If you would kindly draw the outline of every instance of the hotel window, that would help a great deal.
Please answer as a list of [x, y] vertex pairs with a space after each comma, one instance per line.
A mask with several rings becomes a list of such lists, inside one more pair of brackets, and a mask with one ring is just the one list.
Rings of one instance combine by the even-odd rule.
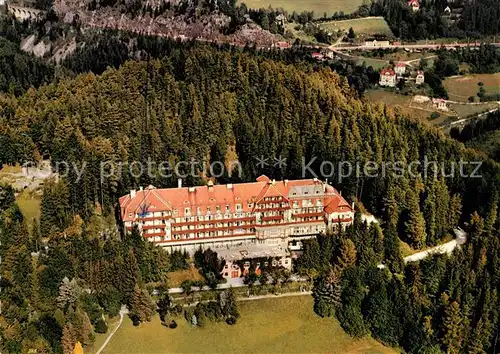
[[176, 216], [177, 216], [178, 211], [176, 210], [178, 209], [173, 209], [173, 215]]
[[216, 211], [219, 212], [220, 212], [220, 206], [217, 205], [216, 207]]
[[242, 209], [242, 205], [240, 204], [236, 204], [236, 211], [241, 211]]
[[253, 203], [248, 203], [248, 208], [251, 208], [249, 209], [253, 208]]
[[197, 214], [200, 215], [201, 213], [201, 207], [197, 207]]

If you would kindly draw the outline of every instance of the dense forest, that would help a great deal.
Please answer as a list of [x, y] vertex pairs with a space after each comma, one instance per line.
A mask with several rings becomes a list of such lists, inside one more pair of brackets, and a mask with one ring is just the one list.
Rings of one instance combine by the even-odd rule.
[[[500, 30], [500, 24], [497, 20], [500, 16], [500, 3], [495, 0], [485, 0], [469, 1], [461, 0], [448, 3], [448, 0], [421, 1], [420, 11], [415, 12], [408, 6], [406, 1], [394, 0], [376, 0], [371, 5], [370, 16], [384, 16], [395, 36], [404, 39], [412, 40], [445, 37], [459, 38], [476, 37], [497, 34]], [[449, 4], [453, 13], [447, 17], [444, 11]]]
[[[314, 290], [315, 312], [322, 317], [335, 315], [346, 332], [355, 337], [360, 337], [368, 333], [387, 345], [397, 346], [410, 353], [497, 353], [499, 310], [498, 306], [499, 258], [498, 208], [495, 203], [485, 219], [474, 213], [467, 227], [468, 242], [450, 256], [442, 255], [428, 258], [422, 261], [403, 265], [401, 256], [397, 251], [397, 237], [390, 227], [383, 232], [377, 223], [368, 226], [362, 223], [359, 214], [353, 225], [343, 233], [318, 237], [306, 244], [304, 254], [299, 260], [300, 271], [305, 274], [317, 274]], [[391, 271], [376, 266], [385, 258]]]
[[[411, 352], [484, 352], [491, 349], [498, 329], [498, 316], [494, 305], [498, 300], [498, 198], [500, 169], [495, 162], [432, 128], [386, 107], [360, 98], [347, 79], [329, 68], [301, 62], [287, 65], [286, 53], [262, 55], [249, 48], [221, 50], [208, 45], [144, 40], [142, 46], [151, 46], [141, 61], [127, 61], [124, 52], [113, 46], [93, 65], [90, 56], [68, 59], [67, 65], [77, 72], [96, 70], [100, 75], [90, 72], [28, 90], [22, 95], [0, 94], [0, 165], [50, 159], [54, 169], [64, 162], [73, 166], [59, 181], [47, 181], [43, 189], [40, 221], [32, 220], [29, 229], [9, 187], [0, 189], [0, 224], [2, 291], [1, 343], [7, 352], [27, 352], [31, 347], [43, 352], [69, 353], [76, 342], [90, 344], [93, 332], [105, 331], [101, 314], [117, 314], [122, 303], [128, 305], [136, 322], [151, 319], [155, 305], [149, 295], [152, 288], [165, 288], [170, 259], [163, 250], [143, 241], [136, 230], [126, 235], [118, 228], [117, 198], [138, 186], [170, 187], [177, 185], [177, 175], [165, 176], [153, 165], [152, 174], [133, 175], [127, 166], [136, 161], [225, 161], [236, 157], [242, 166], [242, 175], [222, 175], [216, 182], [251, 181], [263, 173], [275, 179], [313, 177], [310, 171], [304, 174], [303, 161], [312, 161], [308, 168], [337, 186], [349, 200], [357, 200], [380, 219], [382, 228], [364, 226], [358, 219], [351, 229], [313, 243], [299, 266], [303, 272], [316, 275], [315, 309], [321, 316], [335, 315], [349, 334], [359, 336], [370, 332], [384, 343], [400, 346]], [[339, 173], [320, 172], [324, 160], [337, 166], [344, 161], [352, 164], [438, 161], [445, 171], [395, 174], [339, 178]], [[416, 249], [434, 245], [466, 221], [470, 242], [449, 259], [439, 257], [407, 268], [402, 265], [398, 236]], [[449, 172], [462, 161], [481, 161], [480, 178], [468, 178], [463, 174]], [[286, 165], [261, 167], [255, 164], [257, 156], [286, 158]], [[205, 184], [202, 165], [196, 165], [196, 173], [184, 179], [185, 185]], [[121, 173], [101, 175], [103, 162]], [[463, 173], [470, 174], [475, 166], [465, 165]], [[383, 272], [375, 266], [380, 261], [388, 266]]]

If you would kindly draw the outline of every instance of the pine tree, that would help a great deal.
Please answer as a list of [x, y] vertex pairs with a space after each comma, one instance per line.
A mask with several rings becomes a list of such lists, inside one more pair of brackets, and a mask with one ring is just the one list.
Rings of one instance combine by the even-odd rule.
[[448, 217], [449, 217], [448, 223], [450, 227], [454, 227], [458, 225], [459, 220], [462, 213], [462, 202], [460, 197], [458, 194], [454, 194], [451, 199], [450, 202], [449, 213]]
[[463, 333], [462, 316], [460, 306], [456, 301], [452, 301], [452, 302], [445, 306], [443, 321], [442, 326], [442, 342], [445, 347], [448, 354], [454, 354], [459, 353], [462, 345]]
[[56, 300], [59, 307], [64, 308], [75, 304], [78, 298], [81, 293], [81, 289], [77, 282], [74, 278], [70, 281], [67, 276], [62, 281], [59, 290], [59, 295]]
[[413, 247], [417, 249], [422, 248], [425, 244], [425, 223], [422, 215], [420, 211], [418, 196], [413, 190], [408, 193], [408, 202], [409, 207], [408, 214], [408, 219], [405, 223], [405, 234], [408, 239]]
[[340, 269], [332, 267], [324, 273], [324, 275], [317, 280], [313, 290], [314, 304], [314, 310], [320, 317], [329, 317], [334, 315], [335, 309], [340, 305], [341, 297], [340, 274]]
[[345, 239], [341, 241], [340, 252], [340, 256], [338, 262], [339, 265], [342, 270], [346, 269], [356, 264], [357, 254], [356, 247], [351, 239]]
[[125, 258], [121, 268], [116, 270], [119, 272], [120, 282], [118, 288], [123, 292], [125, 299], [129, 299], [132, 295], [137, 284], [140, 283], [140, 272], [139, 268], [133, 249], [130, 249], [129, 252]]
[[153, 315], [156, 308], [155, 304], [146, 290], [140, 288], [136, 285], [133, 293], [130, 300], [130, 317], [139, 322], [150, 321]]
[[75, 343], [76, 342], [74, 338], [73, 328], [71, 324], [66, 324], [63, 329], [61, 341], [62, 351], [63, 349], [63, 354], [73, 354], [73, 351]]
[[484, 343], [483, 345], [484, 337], [484, 333], [483, 322], [482, 318], [480, 318], [477, 323], [470, 337], [471, 338], [469, 343], [467, 347], [467, 352], [470, 354], [482, 354], [486, 353], [484, 349]]

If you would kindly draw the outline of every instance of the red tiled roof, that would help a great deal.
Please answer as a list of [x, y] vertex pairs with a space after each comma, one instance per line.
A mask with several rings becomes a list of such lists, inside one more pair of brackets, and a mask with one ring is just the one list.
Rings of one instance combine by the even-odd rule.
[[[192, 215], [197, 215], [197, 208], [200, 208], [203, 215], [209, 209], [212, 214], [216, 213], [218, 205], [220, 212], [225, 213], [227, 205], [231, 213], [235, 213], [237, 203], [241, 206], [241, 212], [252, 212], [256, 204], [268, 197], [278, 197], [281, 203], [291, 203], [290, 199], [321, 199], [328, 213], [341, 208], [351, 208], [345, 200], [333, 187], [315, 179], [272, 181], [266, 176], [260, 176], [257, 182], [222, 185], [162, 189], [156, 189], [151, 186], [143, 190], [136, 191], [133, 197], [129, 194], [119, 198], [123, 221], [132, 221], [136, 219], [136, 214], [151, 212], [170, 212], [177, 211], [174, 217], [184, 217], [186, 207], [190, 209]], [[315, 186], [322, 186], [324, 193], [318, 195], [300, 196], [290, 196], [290, 192], [293, 187]]]
[[396, 67], [405, 67], [406, 65], [406, 64], [402, 62], [398, 62], [397, 64], [396, 62]]
[[409, 6], [419, 6], [420, 4], [419, 0], [409, 0], [408, 3]]
[[396, 74], [395, 73], [393, 69], [382, 69], [380, 73], [382, 75], [388, 75], [392, 76]]

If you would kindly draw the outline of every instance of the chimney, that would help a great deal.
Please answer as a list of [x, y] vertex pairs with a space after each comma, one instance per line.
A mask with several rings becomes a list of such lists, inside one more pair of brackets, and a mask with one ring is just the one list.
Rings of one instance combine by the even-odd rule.
[[136, 190], [135, 189], [131, 189], [133, 190], [130, 190], [130, 197], [131, 199], [135, 198], [136, 194]]
[[208, 189], [209, 191], [213, 189], [213, 185], [214, 185], [212, 180], [209, 180], [207, 183]]
[[275, 181], [276, 182], [274, 178], [271, 183], [273, 185], [275, 185]]
[[178, 188], [182, 188], [182, 179], [180, 178], [178, 178]]
[[226, 185], [227, 187], [227, 189], [233, 189], [233, 184], [230, 183]]
[[189, 187], [188, 190], [188, 192], [193, 193], [191, 192], [195, 192], [195, 187]]
[[290, 180], [286, 179], [284, 181], [284, 185], [287, 186], [289, 181]]
[[140, 191], [143, 191], [143, 187], [141, 186], [139, 187]]

